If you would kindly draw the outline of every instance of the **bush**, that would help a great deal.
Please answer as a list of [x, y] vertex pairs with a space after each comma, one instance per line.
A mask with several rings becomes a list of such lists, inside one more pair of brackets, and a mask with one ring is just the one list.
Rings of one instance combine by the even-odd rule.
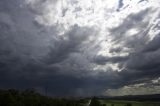
[[127, 103], [126, 106], [132, 106], [132, 104], [131, 103]]
[[95, 98], [92, 98], [90, 105], [91, 106], [102, 106], [100, 102], [99, 102], [97, 98], [93, 97]]
[[16, 90], [12, 89], [8, 90], [0, 90], [0, 106], [81, 106], [81, 105], [77, 100], [73, 100], [59, 99], [55, 99], [45, 96], [38, 94], [40, 93], [34, 92], [36, 91], [32, 89], [28, 89], [22, 92], [20, 92]]

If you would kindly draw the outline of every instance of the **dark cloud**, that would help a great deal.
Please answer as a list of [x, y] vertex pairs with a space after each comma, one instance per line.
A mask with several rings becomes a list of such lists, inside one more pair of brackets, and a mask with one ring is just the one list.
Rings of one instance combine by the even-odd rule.
[[71, 29], [71, 30], [66, 33], [64, 33], [66, 34], [61, 36], [63, 37], [59, 37], [56, 41], [54, 39], [53, 44], [54, 45], [51, 45], [50, 51], [48, 56], [47, 61], [52, 64], [64, 61], [71, 53], [80, 52], [80, 48], [82, 47], [84, 42], [89, 38], [89, 36], [93, 34], [93, 30], [89, 28], [85, 27], [79, 27], [78, 25], [74, 25]]
[[126, 61], [128, 58], [127, 56], [119, 56], [109, 57], [101, 56], [97, 56], [94, 61], [96, 64], [102, 64], [103, 65], [109, 63], [118, 63]]
[[124, 49], [122, 47], [119, 47], [115, 48], [111, 48], [109, 52], [112, 53], [118, 53], [122, 51]]
[[152, 52], [157, 51], [160, 47], [159, 48], [160, 42], [159, 43], [160, 39], [160, 34], [157, 35], [159, 36], [157, 36], [151, 41], [143, 48], [143, 52]]
[[[123, 53], [127, 47], [128, 55], [123, 56], [119, 55], [111, 56], [105, 56], [97, 54], [100, 46], [94, 45], [98, 33], [93, 27], [83, 27], [79, 25], [74, 25], [67, 31], [60, 35], [61, 30], [60, 25], [57, 23], [51, 26], [47, 26], [43, 25], [36, 20], [35, 16], [43, 15], [46, 11], [41, 11], [43, 4], [48, 4], [47, 0], [38, 0], [37, 4], [27, 5], [23, 2], [19, 0], [2, 0], [0, 3], [0, 88], [16, 88], [20, 89], [31, 88], [41, 89], [42, 93], [47, 87], [49, 95], [58, 96], [78, 96], [101, 95], [107, 88], [118, 88], [126, 85], [144, 82], [154, 79], [160, 76], [159, 68], [160, 64], [159, 35], [158, 33], [154, 39], [149, 39], [148, 34], [152, 27], [145, 28], [149, 25], [149, 21], [145, 21], [143, 17], [147, 20], [148, 15], [152, 12], [151, 9], [147, 9], [136, 14], [132, 14], [127, 17], [122, 24], [115, 28], [110, 29], [113, 44], [119, 44], [119, 47], [115, 47], [110, 49], [109, 53], [114, 54]], [[100, 69], [94, 70], [97, 65], [104, 66], [109, 63], [110, 64], [118, 64], [118, 67], [123, 68], [121, 72], [115, 71], [111, 68], [107, 68], [104, 72]], [[127, 31], [132, 29], [137, 29], [140, 31], [134, 36], [129, 36]], [[64, 10], [62, 15], [65, 15], [66, 10]], [[56, 0], [50, 0], [55, 4]], [[122, 0], [120, 0], [120, 4], [122, 7]], [[94, 49], [88, 48], [92, 45]], [[158, 24], [153, 27], [159, 27]], [[95, 39], [91, 40], [93, 36]]]
[[148, 0], [141, 0], [137, 3], [145, 2], [144, 1], [148, 2]]
[[[147, 35], [148, 31], [145, 26], [147, 26], [149, 23], [149, 21], [142, 21], [146, 18], [148, 18], [148, 14], [149, 14], [151, 10], [150, 9], [146, 9], [146, 10], [141, 11], [138, 13], [134, 14], [130, 14], [125, 20], [124, 22], [117, 27], [110, 30], [113, 37], [113, 40], [115, 43], [116, 44], [123, 42], [127, 44], [124, 44], [129, 48], [135, 48], [139, 46], [143, 46], [146, 40], [146, 33]], [[133, 29], [136, 29], [140, 31], [139, 33], [134, 36], [132, 36], [128, 33], [126, 32]], [[142, 36], [139, 36], [140, 35]]]
[[124, 3], [123, 5], [123, 0], [119, 0], [117, 10], [118, 12], [121, 8], [122, 6], [123, 8]]
[[[133, 84], [145, 82], [150, 81], [153, 79], [158, 78], [160, 75], [159, 71], [158, 71], [160, 67], [158, 66], [160, 65], [159, 60], [159, 33], [157, 33], [156, 37], [153, 38], [155, 39], [149, 40], [149, 31], [152, 30], [151, 27], [156, 27], [157, 28], [158, 23], [155, 24], [157, 25], [150, 25], [149, 22], [151, 22], [147, 19], [149, 21], [144, 21], [143, 22], [144, 18], [148, 18], [148, 14], [150, 13], [151, 9], [147, 9], [145, 10], [140, 12], [136, 14], [129, 15], [124, 22], [117, 27], [110, 30], [113, 37], [113, 42], [115, 42], [115, 44], [123, 45], [124, 48], [119, 48], [114, 48], [110, 49], [110, 53], [114, 54], [124, 52], [125, 54], [124, 47], [129, 49], [128, 51], [129, 55], [127, 56], [114, 56], [110, 57], [104, 56], [99, 56], [95, 58], [95, 63], [102, 65], [106, 65], [108, 63], [117, 63], [123, 67], [123, 71], [116, 73], [120, 77], [116, 77], [114, 78], [119, 79], [118, 82], [117, 87]], [[129, 33], [125, 33], [129, 30], [134, 28], [139, 30], [139, 31], [136, 35], [132, 36], [129, 35]], [[151, 26], [147, 28], [145, 26]]]
[[[1, 30], [0, 38], [1, 42], [0, 51], [0, 74], [2, 75], [0, 78], [1, 88], [16, 88], [20, 89], [31, 88], [35, 88], [44, 90], [46, 86], [50, 95], [59, 96], [71, 95], [69, 96], [77, 95], [92, 95], [94, 90], [100, 88], [95, 86], [100, 82], [92, 77], [86, 78], [87, 77], [82, 78], [78, 78], [64, 73], [70, 73], [70, 69], [61, 69], [57, 66], [49, 66], [51, 65], [60, 63], [64, 61], [69, 58], [72, 53], [80, 52], [80, 48], [84, 46], [83, 44], [93, 32], [92, 29], [85, 27], [80, 27], [77, 25], [73, 26], [70, 31], [69, 31], [64, 35], [60, 37], [56, 37], [56, 27], [50, 30], [46, 30], [43, 26], [39, 25], [34, 19], [34, 15], [32, 11], [28, 10], [28, 7], [23, 6], [18, 0], [13, 3], [16, 6], [10, 5], [9, 0], [5, 0], [0, 3], [4, 5], [0, 9], [4, 12], [0, 12], [0, 18], [2, 19], [0, 22], [0, 32]], [[63, 74], [59, 73], [60, 69], [62, 71], [64, 70]], [[92, 90], [90, 88], [90, 86], [96, 88]], [[81, 71], [80, 69], [76, 69], [76, 71]], [[83, 92], [87, 90], [88, 94]], [[98, 81], [95, 84], [94, 81]]]

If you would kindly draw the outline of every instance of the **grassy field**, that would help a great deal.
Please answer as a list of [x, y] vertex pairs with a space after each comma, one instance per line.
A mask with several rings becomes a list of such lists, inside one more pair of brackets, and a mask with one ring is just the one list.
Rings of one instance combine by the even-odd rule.
[[144, 102], [130, 101], [118, 101], [114, 100], [116, 101], [112, 100], [100, 100], [101, 104], [105, 104], [107, 106], [160, 106], [160, 102]]

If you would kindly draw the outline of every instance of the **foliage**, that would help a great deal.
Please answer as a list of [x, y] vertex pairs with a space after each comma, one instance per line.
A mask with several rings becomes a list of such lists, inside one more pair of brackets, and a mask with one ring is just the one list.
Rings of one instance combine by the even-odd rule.
[[132, 104], [131, 103], [127, 103], [126, 106], [132, 106]]
[[95, 97], [93, 97], [91, 101], [90, 106], [104, 106], [106, 104], [101, 104], [99, 100]]
[[80, 101], [80, 100], [63, 99], [58, 99], [45, 96], [38, 94], [40, 93], [34, 92], [36, 91], [32, 89], [28, 89], [26, 90], [21, 92], [13, 89], [8, 89], [10, 90], [0, 90], [0, 106], [81, 106]]

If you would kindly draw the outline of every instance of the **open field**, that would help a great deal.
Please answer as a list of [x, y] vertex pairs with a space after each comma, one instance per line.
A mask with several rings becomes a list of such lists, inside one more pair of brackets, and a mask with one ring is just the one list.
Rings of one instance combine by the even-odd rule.
[[[124, 97], [118, 97], [118, 99], [115, 98], [117, 97], [110, 99], [112, 98], [107, 98], [89, 97], [88, 98], [82, 97], [81, 98], [75, 97], [61, 98], [51, 97], [45, 96], [39, 93], [32, 89], [28, 89], [23, 91], [19, 91], [14, 89], [9, 89], [7, 90], [0, 90], [0, 106], [160, 106], [159, 95], [145, 95], [145, 99], [140, 96], [132, 96], [132, 101], [130, 100], [126, 100], [126, 98]], [[156, 98], [158, 99], [154, 99], [153, 99], [153, 97]], [[154, 101], [156, 100], [156, 102]], [[120, 99], [122, 100], [119, 100]]]
[[107, 106], [160, 106], [160, 102], [152, 102], [148, 101], [144, 102], [130, 101], [126, 101], [118, 100], [120, 101], [114, 100], [98, 100], [102, 103], [100, 104], [105, 104]]

